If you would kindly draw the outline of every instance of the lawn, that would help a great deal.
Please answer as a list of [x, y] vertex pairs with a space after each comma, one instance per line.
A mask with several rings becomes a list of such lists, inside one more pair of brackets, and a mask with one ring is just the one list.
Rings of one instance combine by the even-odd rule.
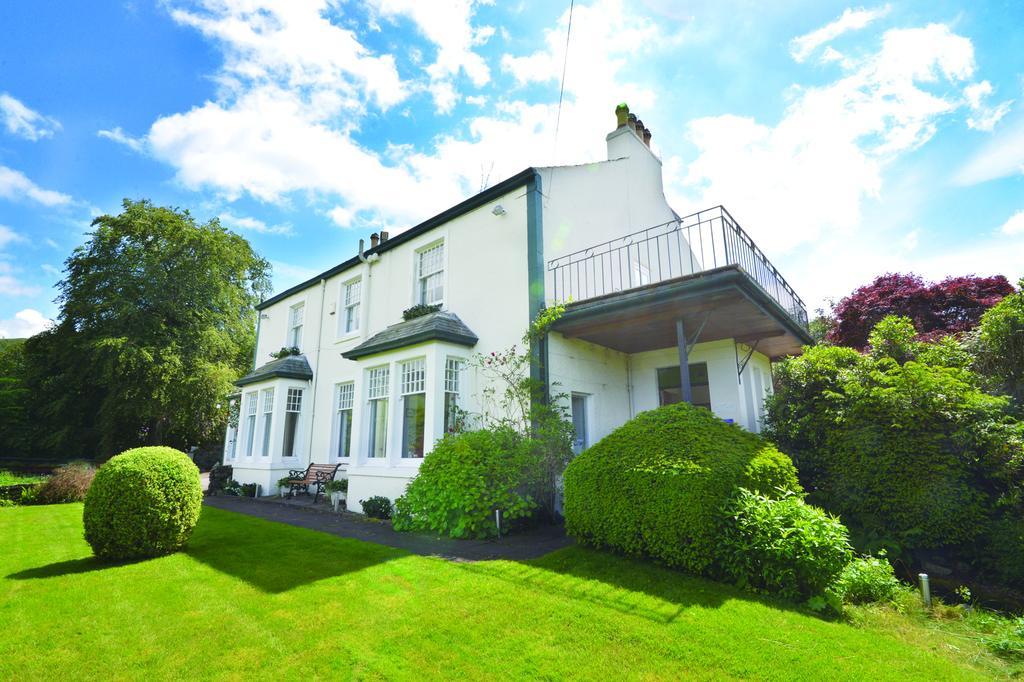
[[82, 537], [81, 504], [0, 509], [0, 679], [253, 678], [469, 678], [473, 679], [552, 678], [836, 678], [965, 679], [1005, 672], [1003, 665], [969, 641], [898, 615], [861, 613], [857, 625], [823, 620], [788, 606], [643, 563], [578, 548], [563, 549], [534, 562], [453, 563], [207, 508], [186, 552], [133, 564], [110, 566], [94, 561]]
[[0, 487], [23, 484], [35, 483], [43, 481], [46, 477], [39, 475], [25, 474], [13, 472], [5, 470], [0, 470]]

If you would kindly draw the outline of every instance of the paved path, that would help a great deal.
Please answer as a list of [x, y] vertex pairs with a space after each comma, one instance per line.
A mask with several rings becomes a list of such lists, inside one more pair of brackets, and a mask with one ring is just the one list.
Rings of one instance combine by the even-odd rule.
[[227, 496], [207, 497], [203, 502], [209, 506], [296, 526], [397, 548], [425, 556], [436, 556], [452, 560], [473, 561], [501, 559], [524, 560], [540, 557], [550, 552], [573, 544], [573, 540], [565, 535], [562, 526], [543, 526], [493, 540], [457, 540], [412, 533], [400, 533], [393, 530], [390, 523], [371, 520], [362, 515], [349, 512], [334, 513], [329, 507], [312, 507], [271, 499], [257, 499]]

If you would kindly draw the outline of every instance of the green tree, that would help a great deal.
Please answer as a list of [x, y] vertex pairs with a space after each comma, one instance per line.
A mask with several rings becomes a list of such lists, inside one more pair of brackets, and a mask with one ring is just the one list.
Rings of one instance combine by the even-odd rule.
[[20, 339], [13, 340], [3, 339], [0, 343], [0, 455], [16, 457], [25, 455], [28, 448], [28, 414], [26, 409], [29, 393], [24, 384], [24, 340]]
[[999, 389], [1012, 396], [1020, 407], [1024, 407], [1024, 277], [1018, 283], [1018, 292], [1007, 297], [983, 314], [977, 333], [977, 357], [976, 368], [992, 380]]
[[37, 364], [29, 373], [43, 421], [55, 427], [49, 446], [80, 449], [83, 443], [96, 447], [104, 457], [138, 444], [184, 446], [216, 438], [226, 421], [226, 396], [233, 382], [250, 362], [254, 345], [255, 305], [269, 290], [269, 264], [255, 253], [246, 240], [222, 227], [217, 219], [199, 225], [187, 210], [155, 206], [150, 202], [125, 200], [120, 215], [104, 215], [93, 220], [94, 231], [87, 243], [76, 249], [65, 264], [65, 278], [58, 284], [60, 311], [57, 326], [31, 344], [30, 355]]

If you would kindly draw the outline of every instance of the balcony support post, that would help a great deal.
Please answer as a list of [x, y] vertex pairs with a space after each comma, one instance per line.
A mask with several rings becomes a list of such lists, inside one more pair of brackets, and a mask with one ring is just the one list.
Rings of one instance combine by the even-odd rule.
[[688, 349], [683, 320], [681, 318], [676, 320], [677, 343], [679, 359], [681, 395], [683, 401], [692, 404], [692, 393], [688, 363]]

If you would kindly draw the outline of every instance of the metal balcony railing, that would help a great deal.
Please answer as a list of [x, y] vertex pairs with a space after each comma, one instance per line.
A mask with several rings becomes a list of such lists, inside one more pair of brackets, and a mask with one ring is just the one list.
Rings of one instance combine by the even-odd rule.
[[727, 265], [736, 265], [782, 307], [792, 319], [806, 329], [808, 321], [805, 304], [783, 277], [724, 207], [718, 206], [557, 258], [548, 262], [548, 276], [555, 301], [581, 301], [675, 278], [707, 271]]

